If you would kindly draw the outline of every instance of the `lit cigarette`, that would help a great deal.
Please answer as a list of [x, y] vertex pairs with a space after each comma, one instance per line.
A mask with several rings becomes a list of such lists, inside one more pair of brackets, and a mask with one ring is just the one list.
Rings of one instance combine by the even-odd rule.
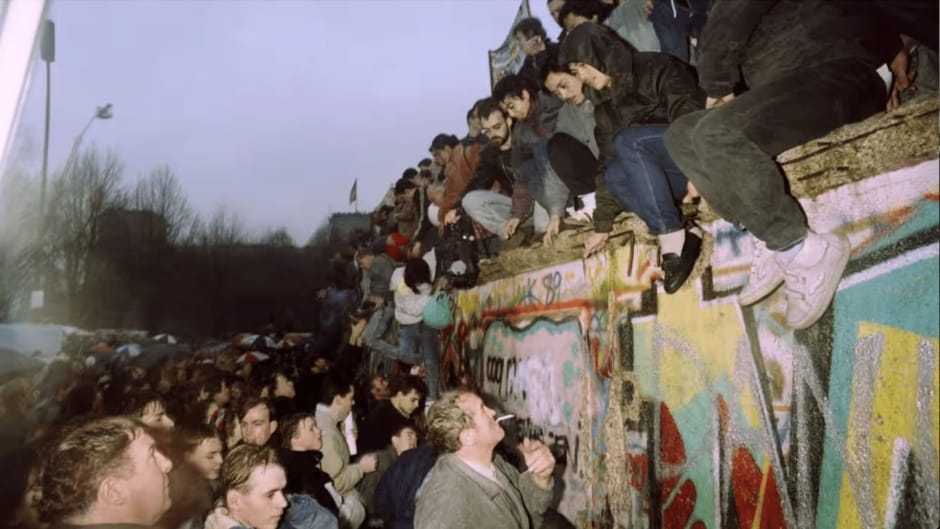
[[496, 421], [498, 423], [508, 419], [514, 418], [516, 416], [513, 414], [507, 414], [497, 418]]

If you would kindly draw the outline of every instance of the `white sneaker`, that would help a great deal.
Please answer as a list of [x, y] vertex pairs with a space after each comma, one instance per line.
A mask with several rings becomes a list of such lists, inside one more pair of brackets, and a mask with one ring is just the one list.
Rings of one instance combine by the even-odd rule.
[[776, 258], [776, 252], [767, 249], [765, 243], [751, 234], [752, 250], [752, 262], [747, 282], [738, 295], [738, 301], [740, 305], [751, 305], [766, 297], [779, 287], [784, 281], [784, 267], [780, 265]]
[[[831, 302], [850, 257], [852, 247], [846, 237], [835, 234], [817, 234], [810, 231], [804, 241], [803, 247], [784, 272], [785, 280], [785, 292], [787, 303], [786, 319], [789, 326], [795, 329], [804, 329], [813, 325], [823, 314]], [[815, 262], [810, 266], [804, 266], [805, 262]]]
[[591, 193], [578, 196], [582, 207], [578, 209], [571, 207], [566, 208], [566, 211], [572, 219], [584, 222], [592, 222], [593, 217], [593, 213], [596, 207], [595, 193]]
[[573, 207], [567, 207], [566, 212], [571, 219], [582, 222], [591, 222], [591, 218], [585, 213], [581, 210], [577, 210]]
[[589, 218], [593, 217], [594, 210], [596, 209], [596, 198], [595, 191], [587, 194], [578, 196], [581, 201], [582, 207], [579, 211], [585, 213]]

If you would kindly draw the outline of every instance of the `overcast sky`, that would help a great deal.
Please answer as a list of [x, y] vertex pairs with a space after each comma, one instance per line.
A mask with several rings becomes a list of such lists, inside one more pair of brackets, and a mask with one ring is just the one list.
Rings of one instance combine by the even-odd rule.
[[[283, 224], [301, 245], [330, 212], [346, 211], [349, 188], [358, 177], [359, 210], [371, 210], [402, 171], [426, 155], [431, 138], [440, 131], [464, 136], [466, 109], [489, 90], [487, 50], [498, 47], [509, 32], [519, 0], [196, 0], [58, 0], [51, 3], [49, 16], [56, 24], [56, 60], [53, 64], [50, 172], [63, 167], [74, 139], [98, 106], [108, 101], [114, 105], [114, 119], [93, 123], [83, 144], [113, 149], [125, 163], [128, 183], [165, 162], [175, 170], [196, 210], [207, 215], [219, 204], [231, 205], [254, 234]], [[41, 155], [45, 74], [38, 60], [17, 134], [39, 147], [32, 152]], [[530, 0], [531, 9], [555, 36], [560, 30], [548, 16], [544, 0]]]

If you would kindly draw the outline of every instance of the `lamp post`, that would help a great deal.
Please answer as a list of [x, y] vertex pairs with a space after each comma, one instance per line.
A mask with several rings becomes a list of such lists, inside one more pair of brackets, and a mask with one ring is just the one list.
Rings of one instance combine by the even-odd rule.
[[[107, 103], [103, 106], [97, 107], [95, 112], [86, 125], [75, 139], [63, 172], [62, 178], [68, 178], [74, 169], [74, 166], [77, 162], [78, 150], [85, 134], [96, 119], [110, 119], [113, 115], [112, 111], [113, 107], [111, 103]], [[39, 213], [40, 211], [40, 227], [39, 234], [40, 241], [44, 241], [46, 213], [45, 202], [47, 184], [45, 170], [43, 170], [41, 183]]]
[[[107, 103], [103, 106], [99, 106], [88, 122], [75, 139], [63, 172], [62, 178], [70, 177], [77, 162], [79, 148], [85, 134], [96, 119], [109, 119], [113, 117], [113, 107], [111, 103]], [[45, 239], [46, 210], [45, 206], [46, 186], [45, 174], [43, 174], [39, 208], [40, 220], [39, 240], [40, 248], [44, 247]], [[32, 293], [30, 304], [33, 309], [41, 309], [44, 304], [44, 295], [45, 279], [44, 274], [40, 270], [39, 290]], [[45, 265], [45, 257], [42, 261]]]
[[55, 24], [49, 19], [44, 21], [41, 42], [41, 57], [46, 66], [46, 85], [44, 141], [41, 174], [39, 235], [41, 241], [44, 236], [44, 210], [47, 182], [48, 153], [50, 129], [51, 99], [51, 64], [55, 59]]
[[63, 178], [68, 178], [72, 173], [77, 162], [79, 148], [84, 136], [92, 124], [97, 119], [109, 119], [113, 117], [113, 107], [111, 103], [107, 103], [103, 106], [99, 106], [86, 125], [75, 139], [64, 169]]

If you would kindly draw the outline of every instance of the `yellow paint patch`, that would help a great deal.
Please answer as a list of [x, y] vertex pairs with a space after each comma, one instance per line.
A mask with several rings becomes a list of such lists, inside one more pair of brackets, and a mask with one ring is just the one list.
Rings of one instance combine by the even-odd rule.
[[[936, 352], [940, 346], [940, 341], [875, 323], [865, 322], [859, 324], [858, 341], [881, 334], [884, 338], [883, 345], [872, 391], [872, 417], [863, 419], [864, 425], [855, 421], [855, 408], [854, 393], [868, 388], [856, 388], [853, 381], [853, 401], [849, 411], [847, 449], [849, 460], [844, 462], [844, 466], [858, 464], [859, 445], [858, 432], [870, 429], [870, 442], [871, 468], [857, 468], [857, 478], [870, 481], [874, 498], [878, 526], [882, 525], [887, 504], [891, 477], [894, 443], [897, 438], [904, 438], [911, 447], [917, 446], [918, 433], [916, 429], [919, 357], [919, 346], [925, 340], [929, 340]], [[862, 528], [862, 523], [858, 516], [859, 508], [848, 472], [843, 471], [837, 528]], [[934, 420], [928, 435], [932, 435], [936, 446], [938, 413], [940, 409], [937, 396], [940, 391], [940, 380], [935, 373], [932, 377], [933, 397], [931, 404], [931, 416]]]
[[657, 323], [679, 335], [681, 342], [694, 349], [695, 360], [690, 359], [668, 344], [663, 347], [660, 365], [662, 379], [662, 398], [674, 409], [681, 408], [722, 375], [727, 375], [731, 381], [732, 387], [739, 387], [741, 392], [738, 396], [742, 409], [753, 427], [759, 425], [759, 411], [751, 394], [748, 399], [743, 396], [753, 391], [744, 381], [733, 380], [734, 354], [738, 343], [746, 338], [738, 306], [734, 301], [703, 306], [692, 284], [671, 295], [659, 294]]

